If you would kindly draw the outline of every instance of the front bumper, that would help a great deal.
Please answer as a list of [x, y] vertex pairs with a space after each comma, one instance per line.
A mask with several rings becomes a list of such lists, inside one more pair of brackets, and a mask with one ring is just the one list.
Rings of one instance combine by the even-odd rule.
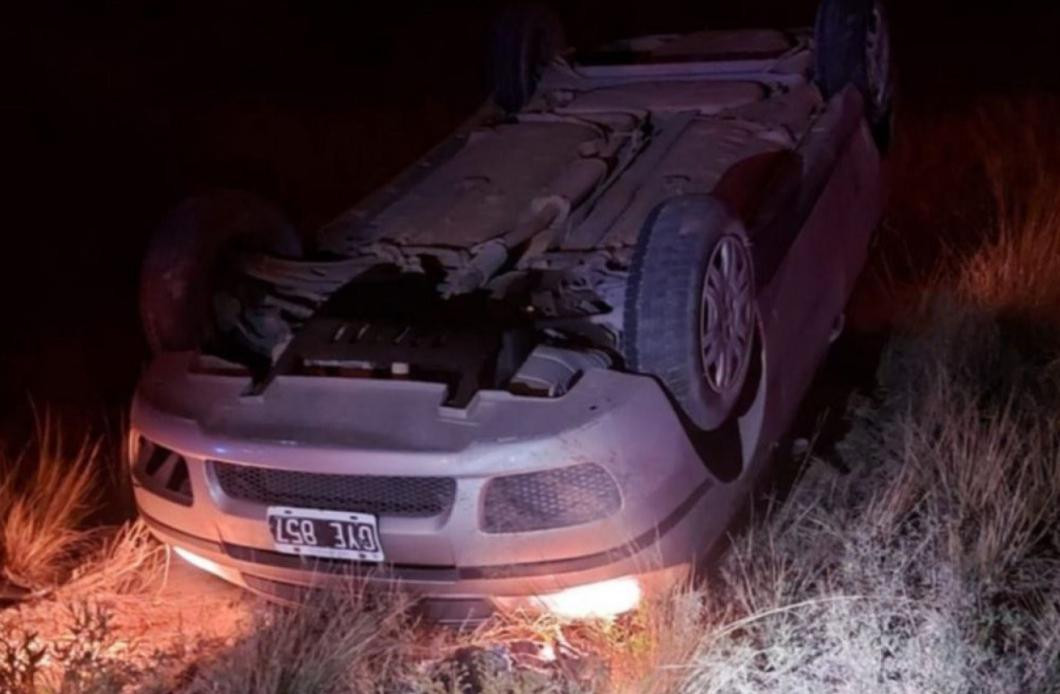
[[[653, 379], [605, 370], [591, 370], [563, 397], [551, 399], [521, 397], [498, 391], [481, 391], [463, 411], [444, 407], [442, 386], [424, 383], [281, 375], [262, 396], [244, 397], [245, 377], [197, 373], [189, 368], [193, 354], [167, 354], [156, 359], [140, 382], [132, 413], [133, 433], [179, 453], [186, 460], [192, 501], [186, 505], [137, 484], [135, 494], [143, 517], [162, 540], [216, 564], [227, 579], [278, 599], [292, 599], [300, 587], [320, 585], [352, 571], [365, 572], [365, 580], [399, 584], [440, 607], [435, 617], [463, 619], [495, 606], [531, 606], [535, 597], [590, 583], [635, 575], [647, 591], [672, 583], [722, 534], [739, 500], [733, 489], [712, 477], [688, 441], [669, 402]], [[220, 487], [210, 461], [325, 474], [452, 477], [456, 481], [454, 502], [443, 512], [429, 517], [379, 516], [379, 537], [388, 562], [383, 566], [301, 558], [276, 552], [265, 522], [266, 505], [228, 497]], [[496, 476], [545, 470], [585, 462], [602, 465], [619, 486], [622, 504], [612, 516], [576, 526], [516, 533], [486, 533], [481, 530], [483, 486]]]

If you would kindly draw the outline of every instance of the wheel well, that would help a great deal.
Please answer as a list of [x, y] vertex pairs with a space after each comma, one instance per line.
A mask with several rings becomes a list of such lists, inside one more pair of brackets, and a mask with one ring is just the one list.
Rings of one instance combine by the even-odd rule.
[[754, 355], [734, 411], [727, 421], [717, 428], [708, 431], [698, 428], [689, 419], [680, 405], [664, 385], [660, 383], [678, 418], [691, 444], [706, 468], [719, 480], [727, 483], [736, 480], [749, 465], [759, 446], [765, 408], [767, 363], [762, 322], [760, 316], [756, 317], [755, 340], [752, 350]]

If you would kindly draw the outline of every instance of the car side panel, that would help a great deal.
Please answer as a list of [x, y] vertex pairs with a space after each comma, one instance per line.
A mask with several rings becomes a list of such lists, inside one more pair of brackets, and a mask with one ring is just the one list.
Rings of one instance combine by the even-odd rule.
[[779, 415], [778, 426], [783, 430], [794, 413], [828, 347], [830, 334], [849, 297], [867, 256], [868, 243], [882, 213], [882, 181], [879, 156], [867, 128], [862, 121], [845, 143], [825, 185], [773, 273], [767, 278], [759, 294], [759, 303], [764, 325], [771, 394], [770, 410]]

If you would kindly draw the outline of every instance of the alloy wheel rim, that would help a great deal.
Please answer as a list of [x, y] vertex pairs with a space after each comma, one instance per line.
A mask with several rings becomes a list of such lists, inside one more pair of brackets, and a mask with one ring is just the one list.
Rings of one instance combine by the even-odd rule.
[[729, 236], [720, 240], [711, 255], [703, 281], [700, 316], [700, 355], [704, 378], [711, 389], [722, 396], [730, 395], [740, 386], [749, 361], [753, 332], [752, 270], [746, 248], [737, 237]]

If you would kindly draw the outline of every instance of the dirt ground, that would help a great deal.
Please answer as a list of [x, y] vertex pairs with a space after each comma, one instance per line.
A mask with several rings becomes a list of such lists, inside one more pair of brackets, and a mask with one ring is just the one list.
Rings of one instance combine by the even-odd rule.
[[16, 624], [24, 631], [35, 634], [41, 643], [53, 644], [86, 638], [76, 626], [77, 619], [71, 610], [85, 609], [102, 610], [108, 620], [108, 632], [101, 652], [135, 667], [152, 668], [166, 663], [178, 670], [218, 650], [231, 646], [244, 634], [253, 611], [261, 604], [257, 598], [240, 588], [195, 568], [176, 556], [171, 556], [167, 566], [161, 567], [156, 586], [135, 594], [123, 595], [101, 591], [68, 598], [64, 595], [13, 606], [3, 613], [4, 624]]

